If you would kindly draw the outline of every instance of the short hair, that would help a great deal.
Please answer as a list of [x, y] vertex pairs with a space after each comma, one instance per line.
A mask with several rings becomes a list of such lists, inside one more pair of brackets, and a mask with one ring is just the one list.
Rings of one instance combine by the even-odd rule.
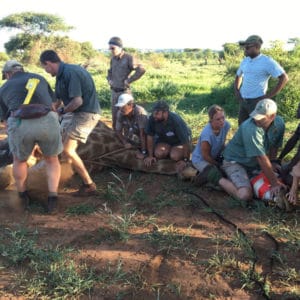
[[210, 120], [212, 120], [214, 116], [217, 112], [224, 112], [224, 110], [221, 106], [214, 104], [215, 105], [211, 105], [208, 110], [208, 115]]
[[42, 52], [40, 56], [40, 62], [42, 63], [46, 63], [46, 61], [51, 61], [49, 62], [56, 63], [61, 62], [61, 60], [57, 53], [53, 50], [46, 50]]

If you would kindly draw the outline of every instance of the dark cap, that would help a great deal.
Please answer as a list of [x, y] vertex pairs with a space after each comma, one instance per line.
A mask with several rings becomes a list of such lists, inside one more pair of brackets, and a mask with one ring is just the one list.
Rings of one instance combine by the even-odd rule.
[[156, 102], [155, 102], [152, 108], [152, 111], [169, 111], [169, 106], [165, 101], [161, 100], [160, 100]]
[[113, 45], [114, 45], [121, 48], [123, 47], [123, 43], [121, 39], [118, 37], [113, 37], [109, 40], [108, 44]]
[[257, 35], [253, 35], [249, 36], [245, 41], [239, 41], [239, 45], [243, 46], [249, 44], [261, 44], [259, 45], [263, 44], [263, 41], [261, 37]]

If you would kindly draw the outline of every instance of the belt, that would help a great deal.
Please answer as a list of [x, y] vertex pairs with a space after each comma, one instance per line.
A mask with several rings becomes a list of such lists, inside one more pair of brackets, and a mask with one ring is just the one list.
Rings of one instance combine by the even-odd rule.
[[127, 90], [123, 88], [110, 88], [115, 92], [123, 92]]
[[261, 100], [263, 96], [259, 96], [261, 97], [253, 98], [243, 98], [243, 100], [248, 101], [252, 101]]

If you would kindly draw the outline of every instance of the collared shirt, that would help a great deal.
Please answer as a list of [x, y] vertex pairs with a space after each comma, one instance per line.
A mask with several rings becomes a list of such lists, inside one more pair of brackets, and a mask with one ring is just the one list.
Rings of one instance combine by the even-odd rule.
[[130, 139], [132, 134], [138, 135], [139, 137], [140, 129], [145, 129], [147, 122], [148, 119], [146, 110], [142, 107], [138, 105], [135, 105], [133, 109], [132, 115], [130, 117], [122, 115], [122, 114], [119, 110], [117, 114], [116, 125], [116, 130], [119, 131], [124, 130], [124, 136], [125, 136]]
[[271, 124], [266, 132], [265, 143], [265, 148], [267, 152], [272, 148], [277, 148], [282, 147], [283, 142], [283, 138], [285, 130], [285, 124], [283, 118], [277, 115], [276, 116], [274, 120]]
[[262, 96], [266, 93], [268, 86], [268, 81], [270, 77], [277, 78], [284, 73], [284, 70], [275, 60], [268, 56], [261, 54], [254, 58], [245, 57], [241, 63], [238, 69], [236, 74], [238, 77], [242, 76], [242, 83], [240, 91], [242, 98], [247, 99], [252, 99], [257, 98]]
[[149, 118], [146, 130], [146, 134], [155, 137], [155, 143], [166, 143], [172, 146], [181, 145], [190, 143], [191, 139], [191, 131], [185, 122], [180, 116], [173, 112], [169, 112], [168, 119], [164, 122], [155, 122], [155, 121], [152, 115]]
[[9, 112], [17, 109], [24, 101], [26, 97], [28, 91], [25, 86], [30, 78], [36, 78], [40, 80], [32, 97], [30, 103], [34, 104], [35, 103], [45, 104], [47, 106], [51, 107], [52, 102], [56, 100], [54, 93], [46, 80], [41, 76], [35, 73], [23, 72], [20, 71], [13, 74], [13, 76], [9, 79], [1, 86], [0, 91], [0, 120], [6, 120]]
[[74, 97], [82, 97], [84, 103], [73, 112], [79, 112], [100, 113], [100, 106], [99, 102], [97, 98], [96, 90], [94, 82], [90, 74], [82, 67], [78, 65], [71, 64], [67, 64], [62, 62], [59, 67], [58, 73], [56, 77], [55, 91], [57, 98], [63, 101], [64, 105], [68, 105]]
[[263, 128], [257, 126], [255, 122], [252, 118], [249, 118], [241, 124], [232, 139], [227, 144], [223, 153], [224, 159], [227, 161], [234, 161], [240, 164], [245, 167], [254, 168], [258, 167], [258, 162], [256, 158], [258, 156], [262, 156], [266, 155], [265, 144], [264, 146], [265, 136], [265, 132]]
[[[129, 78], [129, 83], [139, 79], [145, 72], [145, 70], [141, 64], [137, 62], [136, 58], [129, 54], [123, 51], [120, 56], [112, 56], [110, 63], [110, 68], [108, 71], [107, 80], [112, 81], [113, 83], [112, 89], [120, 90], [124, 90], [129, 87], [124, 86], [124, 81]], [[129, 76], [134, 70], [134, 73], [129, 77]]]

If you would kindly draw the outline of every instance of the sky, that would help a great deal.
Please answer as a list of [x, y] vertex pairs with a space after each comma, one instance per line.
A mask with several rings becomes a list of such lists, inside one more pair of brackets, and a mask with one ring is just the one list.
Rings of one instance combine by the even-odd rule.
[[[0, 0], [0, 19], [11, 14], [29, 11], [59, 15], [67, 24], [76, 28], [67, 34], [74, 40], [81, 42], [91, 42], [95, 49], [107, 49], [109, 39], [113, 36], [119, 36], [123, 41], [124, 47], [129, 47], [142, 49], [199, 48], [203, 49], [222, 50], [225, 43], [235, 43], [241, 40], [245, 40], [249, 35], [256, 34], [261, 36], [264, 41], [263, 47], [268, 47], [270, 41], [280, 40], [287, 44], [289, 38], [300, 38], [300, 21], [297, 0], [250, 0], [246, 1], [240, 0], [106, 0], [102, 1], [92, 0]], [[0, 33], [0, 51], [4, 51], [4, 43], [8, 41], [12, 33], [2, 29]]]

